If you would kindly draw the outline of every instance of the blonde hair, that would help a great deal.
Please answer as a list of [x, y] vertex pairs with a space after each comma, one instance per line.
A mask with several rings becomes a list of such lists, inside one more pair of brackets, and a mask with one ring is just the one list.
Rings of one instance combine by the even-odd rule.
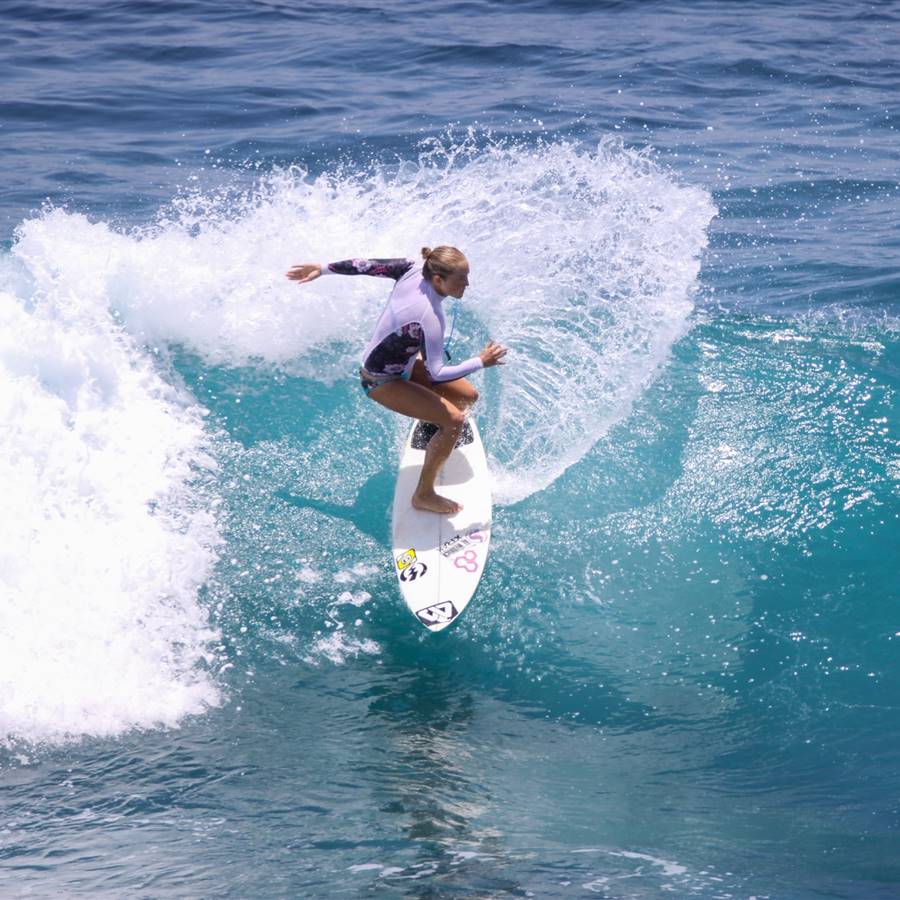
[[430, 281], [435, 274], [446, 278], [467, 261], [464, 254], [456, 248], [451, 246], [440, 246], [435, 248], [423, 247], [421, 253], [424, 260], [423, 269], [423, 277]]

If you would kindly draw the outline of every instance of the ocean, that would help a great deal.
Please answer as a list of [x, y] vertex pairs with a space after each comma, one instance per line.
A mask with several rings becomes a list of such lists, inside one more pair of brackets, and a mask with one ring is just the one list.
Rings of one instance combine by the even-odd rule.
[[[781, 898], [785, 900], [900, 897], [900, 171], [900, 3], [523, 0], [354, 0], [2, 0], [0, 13], [0, 897]], [[471, 263], [471, 288], [449, 306], [456, 362], [495, 339], [510, 347], [509, 363], [472, 377], [481, 395], [475, 411], [495, 485], [491, 557], [476, 597], [453, 628], [431, 635], [404, 608], [391, 564], [389, 511], [405, 420], [366, 400], [355, 372], [390, 282], [337, 276], [300, 287], [284, 278], [293, 263], [409, 255], [439, 243], [461, 247]]]

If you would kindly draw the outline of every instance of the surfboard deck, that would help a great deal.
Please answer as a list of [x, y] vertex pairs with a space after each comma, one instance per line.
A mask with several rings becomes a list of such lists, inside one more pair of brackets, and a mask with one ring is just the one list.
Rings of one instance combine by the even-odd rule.
[[460, 616], [474, 594], [484, 570], [490, 543], [492, 513], [490, 481], [485, 453], [475, 421], [467, 419], [456, 445], [436, 481], [436, 492], [461, 504], [463, 508], [459, 513], [444, 515], [417, 510], [411, 506], [411, 498], [418, 483], [428, 441], [437, 429], [434, 425], [417, 421], [413, 423], [402, 451], [393, 503], [392, 538], [394, 567], [403, 599], [416, 619], [433, 633], [444, 629]]

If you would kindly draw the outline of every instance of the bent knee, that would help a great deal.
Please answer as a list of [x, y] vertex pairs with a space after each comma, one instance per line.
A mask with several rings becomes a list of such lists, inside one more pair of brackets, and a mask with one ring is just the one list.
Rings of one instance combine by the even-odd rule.
[[453, 406], [447, 410], [447, 426], [453, 428], [458, 428], [462, 426], [465, 421], [466, 417], [464, 410], [457, 406]]

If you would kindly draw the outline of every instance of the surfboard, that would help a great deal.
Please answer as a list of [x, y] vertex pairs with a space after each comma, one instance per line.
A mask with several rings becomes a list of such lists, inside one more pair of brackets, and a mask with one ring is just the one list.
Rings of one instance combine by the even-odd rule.
[[404, 601], [417, 620], [433, 633], [446, 628], [462, 614], [475, 592], [484, 570], [490, 543], [492, 512], [489, 474], [484, 449], [475, 423], [471, 418], [466, 420], [456, 445], [436, 480], [436, 492], [461, 504], [464, 508], [458, 513], [445, 515], [417, 510], [410, 503], [418, 482], [428, 442], [437, 430], [433, 424], [416, 421], [410, 430], [401, 455], [393, 505], [392, 526], [393, 564]]

